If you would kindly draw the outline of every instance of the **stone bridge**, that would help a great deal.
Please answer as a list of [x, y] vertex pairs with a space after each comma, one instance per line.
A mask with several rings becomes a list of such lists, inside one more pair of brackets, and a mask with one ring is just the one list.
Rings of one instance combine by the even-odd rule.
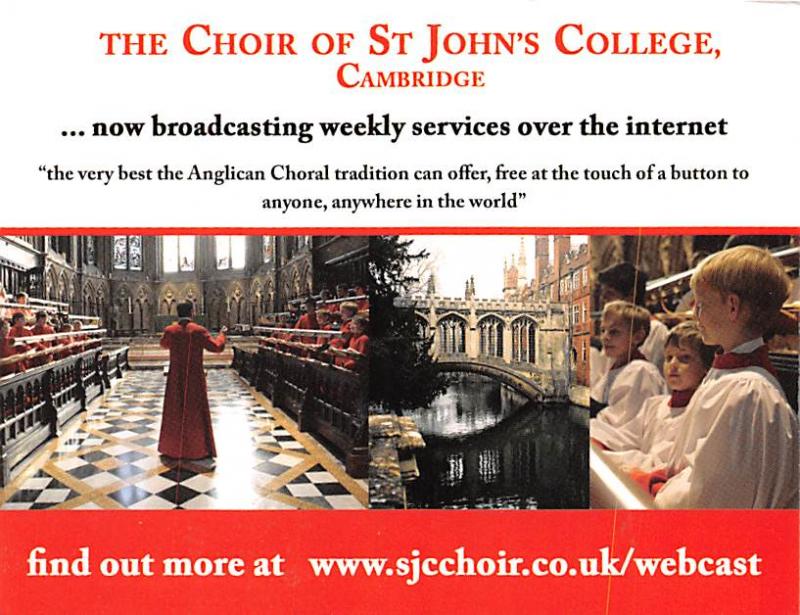
[[438, 370], [443, 372], [474, 373], [487, 376], [508, 386], [532, 400], [541, 401], [564, 397], [564, 386], [553, 386], [553, 380], [546, 373], [540, 372], [532, 374], [514, 369], [513, 367], [462, 358], [448, 356], [440, 357], [436, 364]]
[[552, 302], [508, 302], [501, 299], [451, 298], [427, 295], [397, 298], [396, 306], [414, 308], [419, 334], [426, 337], [433, 336], [432, 352], [444, 371], [466, 371], [484, 374], [501, 381], [533, 399], [565, 397], [569, 376], [570, 338], [566, 305]]

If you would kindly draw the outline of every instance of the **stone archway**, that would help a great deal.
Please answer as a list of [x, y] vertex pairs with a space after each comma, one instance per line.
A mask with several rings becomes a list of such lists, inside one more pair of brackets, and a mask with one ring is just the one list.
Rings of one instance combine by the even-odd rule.
[[118, 315], [118, 321], [115, 326], [119, 331], [132, 332], [133, 328], [133, 299], [129, 288], [124, 284], [119, 286], [114, 301]]
[[82, 295], [83, 297], [83, 308], [86, 315], [95, 316], [99, 315], [96, 301], [97, 299], [97, 293], [92, 283], [87, 281], [84, 286]]
[[198, 287], [193, 283], [189, 283], [182, 291], [180, 300], [183, 302], [191, 302], [193, 305], [195, 313], [198, 314], [202, 312], [202, 308], [200, 299], [201, 297]]
[[101, 326], [109, 326], [110, 317], [107, 313], [108, 297], [108, 288], [104, 280], [99, 283], [99, 284], [95, 294], [95, 301], [97, 308], [97, 314], [101, 320]]
[[177, 315], [177, 305], [178, 299], [176, 290], [172, 284], [167, 284], [162, 288], [159, 296], [158, 309], [158, 313], [162, 315]]
[[149, 287], [144, 284], [140, 284], [137, 288], [134, 294], [133, 305], [133, 328], [138, 331], [150, 331], [152, 328], [152, 308], [150, 298], [151, 293]]
[[208, 323], [211, 328], [218, 328], [227, 324], [229, 320], [228, 298], [222, 288], [217, 287], [212, 291], [209, 303], [208, 315], [209, 321]]
[[58, 301], [58, 275], [54, 267], [50, 266], [45, 275], [45, 296], [47, 300], [54, 301]]
[[250, 288], [250, 319], [253, 324], [258, 324], [263, 313], [262, 308], [263, 294], [263, 290], [261, 281], [257, 279], [254, 279]]
[[227, 302], [230, 324], [247, 324], [248, 317], [246, 307], [246, 296], [241, 286], [238, 282], [234, 282], [230, 287], [230, 291], [227, 297]]

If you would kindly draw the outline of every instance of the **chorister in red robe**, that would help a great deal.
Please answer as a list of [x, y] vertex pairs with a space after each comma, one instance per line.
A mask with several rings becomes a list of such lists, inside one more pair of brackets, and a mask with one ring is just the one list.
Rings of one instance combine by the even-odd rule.
[[[0, 359], [7, 359], [19, 353], [14, 346], [14, 339], [3, 334], [0, 338]], [[19, 367], [19, 362], [10, 362], [0, 366], [0, 377], [12, 374], [18, 371], [22, 371]]]
[[[8, 333], [8, 337], [16, 339], [15, 346], [18, 354], [23, 354], [33, 347], [19, 341], [19, 338], [29, 337], [33, 335], [28, 328], [24, 326], [24, 321], [19, 318], [17, 324], [11, 327]], [[27, 361], [19, 361], [17, 364], [16, 371], [19, 372], [25, 371], [29, 366]]]
[[[368, 352], [369, 337], [365, 334], [361, 333], [360, 335], [353, 334], [349, 342], [348, 349], [357, 352], [362, 355], [366, 356]], [[357, 366], [357, 361], [353, 358], [336, 357], [335, 364], [350, 370], [354, 370]]]
[[225, 344], [224, 331], [215, 338], [203, 327], [184, 317], [175, 324], [168, 326], [164, 331], [160, 345], [170, 350], [170, 364], [166, 387], [158, 451], [166, 456], [183, 459], [199, 459], [216, 456], [203, 362], [203, 351], [223, 352]]
[[[30, 333], [34, 336], [54, 334], [55, 332], [54, 328], [44, 322], [37, 322], [32, 328]], [[54, 354], [37, 357], [30, 362], [34, 366], [39, 366], [44, 365], [48, 362], [53, 360]], [[42, 350], [53, 346], [55, 342], [47, 341], [39, 342], [37, 349]]]
[[[295, 329], [316, 330], [320, 328], [318, 323], [315, 310], [302, 315], [298, 320], [294, 327]], [[315, 342], [315, 337], [311, 336], [300, 336], [298, 340], [304, 343], [311, 344]]]

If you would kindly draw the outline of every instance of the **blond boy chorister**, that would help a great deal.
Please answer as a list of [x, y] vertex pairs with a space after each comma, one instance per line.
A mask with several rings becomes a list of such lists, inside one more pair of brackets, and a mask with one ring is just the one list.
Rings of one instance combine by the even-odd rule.
[[798, 506], [798, 421], [774, 375], [762, 337], [776, 317], [789, 292], [789, 280], [780, 264], [765, 250], [749, 246], [740, 246], [711, 255], [699, 267], [691, 280], [696, 299], [695, 310], [704, 343], [721, 345], [723, 352], [715, 358], [712, 368], [693, 397], [681, 423], [665, 469], [666, 483], [659, 489], [654, 485], [657, 506], [664, 508], [789, 508]]

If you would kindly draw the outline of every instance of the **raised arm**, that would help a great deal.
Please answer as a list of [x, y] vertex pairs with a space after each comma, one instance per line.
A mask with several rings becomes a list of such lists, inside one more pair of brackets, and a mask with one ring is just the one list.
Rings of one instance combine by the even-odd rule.
[[204, 349], [216, 353], [224, 351], [226, 340], [225, 334], [228, 328], [223, 327], [218, 336], [214, 337], [207, 331], [204, 331], [203, 342]]

